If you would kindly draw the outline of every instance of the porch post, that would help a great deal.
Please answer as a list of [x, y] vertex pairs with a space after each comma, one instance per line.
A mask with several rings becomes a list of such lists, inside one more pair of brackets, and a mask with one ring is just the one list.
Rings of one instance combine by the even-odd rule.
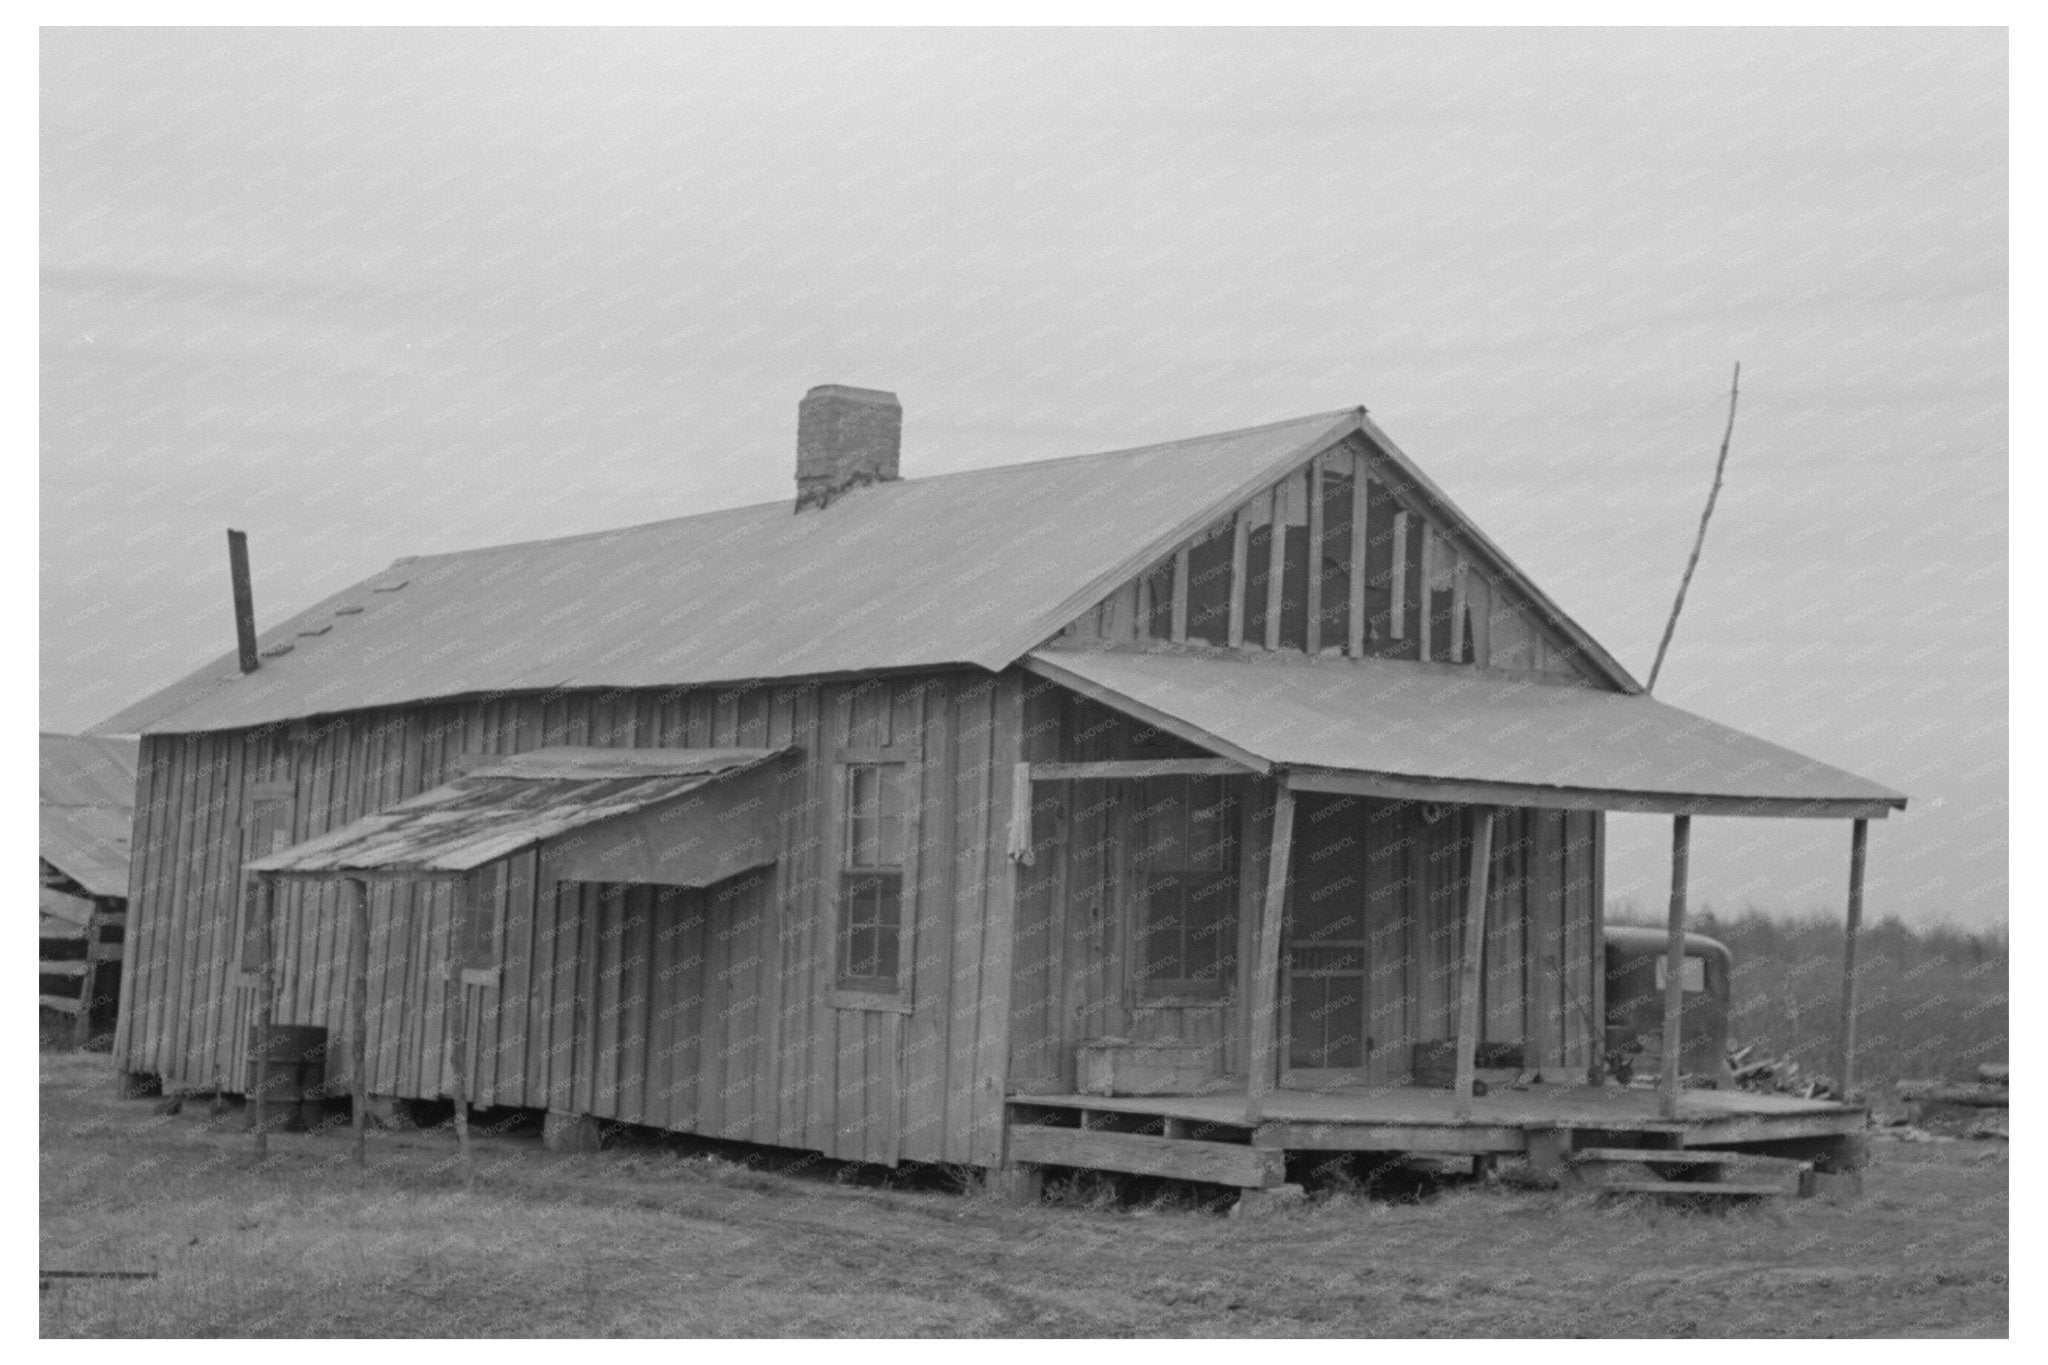
[[249, 1034], [245, 1042], [248, 1054], [244, 1074], [254, 1076], [252, 1103], [254, 1130], [254, 1154], [260, 1160], [267, 1156], [267, 1096], [271, 1079], [268, 1069], [263, 1064], [273, 1020], [275, 982], [274, 959], [277, 883], [271, 875], [258, 873], [254, 889], [254, 902], [259, 952], [258, 978]]
[[1286, 886], [1288, 879], [1295, 797], [1283, 773], [1276, 774], [1272, 830], [1265, 891], [1261, 906], [1247, 1022], [1249, 1032], [1246, 1122], [1256, 1124], [1262, 1119], [1264, 1100], [1274, 1083], [1279, 961]]
[[1480, 1026], [1479, 1011], [1485, 921], [1495, 810], [1490, 807], [1476, 807], [1467, 884], [1463, 942], [1460, 1003], [1457, 1027], [1454, 1097], [1454, 1117], [1461, 1121], [1470, 1119], [1475, 1077], [1475, 1056]]
[[1674, 816], [1671, 883], [1666, 960], [1665, 1005], [1662, 1045], [1662, 1074], [1660, 1078], [1660, 1115], [1666, 1119], [1677, 1117], [1682, 1063], [1682, 1021], [1690, 815]]
[[470, 1090], [467, 1061], [467, 988], [463, 980], [462, 966], [465, 959], [466, 925], [478, 909], [478, 875], [472, 871], [459, 877], [450, 924], [450, 939], [443, 1007], [452, 1010], [445, 1035], [452, 1054], [454, 1117], [460, 1161], [466, 1187], [473, 1187], [474, 1169], [468, 1124]]
[[1838, 1099], [1847, 1102], [1852, 1098], [1854, 1078], [1857, 937], [1862, 913], [1868, 822], [1865, 818], [1853, 821], [1848, 898], [1846, 916], [1838, 1058], [1836, 1068]]
[[343, 888], [350, 915], [349, 968], [349, 1053], [352, 1081], [351, 1119], [354, 1163], [359, 1167], [366, 1165], [367, 1098], [366, 1054], [368, 937], [370, 931], [366, 880], [359, 878], [344, 878]]

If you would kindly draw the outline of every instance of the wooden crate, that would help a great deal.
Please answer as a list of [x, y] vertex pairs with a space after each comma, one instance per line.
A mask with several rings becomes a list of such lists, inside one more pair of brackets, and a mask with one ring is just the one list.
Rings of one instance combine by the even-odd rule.
[[[1417, 1042], [1413, 1045], [1412, 1060], [1413, 1082], [1417, 1086], [1436, 1089], [1452, 1089], [1456, 1080], [1456, 1044], [1452, 1040]], [[1528, 1067], [1524, 1044], [1481, 1043], [1475, 1047], [1475, 1078], [1492, 1088], [1514, 1083]]]
[[1104, 1040], [1082, 1043], [1077, 1050], [1077, 1080], [1080, 1093], [1098, 1095], [1179, 1095], [1204, 1093], [1219, 1076], [1219, 1054], [1215, 1045], [1168, 1042], [1138, 1043]]

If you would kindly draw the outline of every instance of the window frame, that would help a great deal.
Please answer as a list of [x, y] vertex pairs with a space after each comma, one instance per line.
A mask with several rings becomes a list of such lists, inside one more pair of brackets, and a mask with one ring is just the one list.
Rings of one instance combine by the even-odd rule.
[[[834, 753], [827, 818], [826, 858], [829, 877], [826, 888], [830, 999], [835, 1008], [909, 1014], [913, 997], [916, 914], [921, 827], [918, 797], [922, 785], [921, 750], [912, 744], [881, 747], [843, 748]], [[886, 867], [856, 868], [851, 865], [852, 851], [849, 828], [853, 812], [852, 792], [856, 768], [890, 765], [899, 767], [898, 781], [902, 783], [900, 862], [894, 867], [898, 882], [897, 964], [893, 987], [884, 985], [881, 978], [847, 977], [842, 970], [848, 911], [846, 890], [849, 880], [864, 873], [887, 872]]]
[[[1128, 888], [1124, 976], [1127, 1006], [1134, 1009], [1175, 1008], [1228, 1008], [1236, 1002], [1244, 963], [1245, 803], [1242, 780], [1234, 777], [1174, 777], [1130, 780], [1119, 806], [1122, 829], [1121, 870]], [[1192, 873], [1226, 880], [1227, 888], [1217, 894], [1221, 909], [1218, 927], [1219, 956], [1227, 954], [1230, 965], [1208, 981], [1190, 977], [1154, 978], [1147, 975], [1145, 946], [1150, 883], [1153, 875], [1190, 875], [1188, 868], [1155, 869], [1146, 851], [1149, 822], [1147, 813], [1157, 800], [1153, 783], [1180, 782], [1186, 801], [1196, 782], [1214, 782], [1224, 806], [1219, 831], [1225, 850], [1225, 868], [1212, 873]]]

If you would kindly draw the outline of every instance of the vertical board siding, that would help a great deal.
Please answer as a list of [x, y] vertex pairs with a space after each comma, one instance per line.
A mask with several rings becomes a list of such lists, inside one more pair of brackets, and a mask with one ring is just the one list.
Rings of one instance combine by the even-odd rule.
[[[132, 960], [117, 1044], [123, 1065], [180, 1086], [240, 1085], [248, 1001], [239, 964], [239, 870], [262, 833], [250, 794], [260, 781], [291, 782], [290, 839], [310, 838], [449, 780], [468, 757], [579, 743], [680, 747], [794, 745], [805, 753], [784, 792], [784, 855], [772, 869], [706, 889], [541, 884], [531, 851], [486, 870], [480, 901], [494, 923], [485, 950], [497, 982], [449, 992], [451, 891], [397, 880], [372, 882], [366, 1062], [371, 1093], [429, 1099], [452, 1090], [451, 1009], [466, 1009], [473, 1095], [485, 1104], [550, 1108], [892, 1164], [903, 1157], [989, 1164], [999, 1159], [1001, 1080], [1008, 1068], [1010, 997], [1002, 989], [981, 1000], [983, 981], [1008, 981], [1012, 916], [1008, 776], [1022, 738], [1021, 676], [958, 673], [849, 683], [550, 695], [400, 708], [237, 732], [146, 737], [139, 789]], [[823, 860], [835, 751], [857, 743], [918, 749], [917, 885], [907, 888], [914, 954], [908, 1014], [834, 1007], [829, 913], [837, 879]], [[346, 1034], [348, 937], [334, 886], [292, 886], [281, 900], [277, 1019]], [[329, 1061], [330, 1088], [351, 1084], [344, 1048]]]
[[[1216, 1045], [1223, 1075], [1243, 1075], [1243, 983], [1262, 881], [1264, 788], [1248, 779], [1240, 793], [1239, 985], [1224, 1002], [1155, 1007], [1136, 1000], [1125, 949], [1137, 918], [1125, 850], [1131, 846], [1129, 783], [1076, 779], [1034, 787], [1033, 863], [1019, 878], [1009, 1057], [1014, 1080], [1023, 1092], [1071, 1089], [1075, 1079], [1075, 1048], [1086, 1039], [1175, 1040]], [[1327, 857], [1346, 861], [1345, 885], [1362, 904], [1364, 994], [1355, 1023], [1373, 1043], [1363, 1063], [1370, 1085], [1408, 1084], [1414, 1043], [1453, 1038], [1462, 950], [1464, 889], [1469, 870], [1470, 827], [1466, 809], [1343, 797], [1302, 797], [1321, 817], [1299, 821], [1294, 865], [1308, 870]], [[1500, 811], [1488, 896], [1483, 994], [1488, 1039], [1526, 1045], [1533, 1065], [1582, 1070], [1592, 1056], [1598, 959], [1598, 814], [1512, 809]], [[1022, 709], [1029, 735], [1024, 751], [1034, 762], [1186, 757], [1192, 750], [1052, 684], [1033, 684]]]
[[[1463, 530], [1434, 519], [1422, 494], [1365, 445], [1352, 440], [1319, 454], [1189, 537], [1065, 626], [1057, 638], [1074, 642], [1204, 641], [1217, 648], [1351, 653], [1386, 659], [1452, 661], [1505, 670], [1602, 681], [1529, 598], [1504, 579], [1486, 577], [1468, 550]], [[1225, 624], [1190, 631], [1190, 561], [1210, 541], [1231, 547]], [[1366, 517], [1353, 528], [1352, 519], [1361, 507]], [[1325, 481], [1339, 496], [1323, 496]]]
[[[349, 715], [308, 726], [144, 739], [131, 905], [132, 959], [116, 1045], [123, 1065], [185, 1087], [238, 1086], [247, 1060], [239, 933], [240, 865], [265, 832], [250, 795], [259, 782], [291, 782], [290, 838], [311, 837], [447, 780], [465, 757], [606, 739], [646, 746], [797, 745], [806, 755], [786, 788], [784, 856], [772, 870], [707, 889], [541, 886], [532, 854], [492, 867], [482, 901], [494, 914], [496, 985], [466, 988], [475, 1093], [485, 1103], [558, 1109], [871, 1161], [998, 1162], [1003, 1087], [1070, 1087], [1077, 1043], [1106, 1036], [1214, 1043], [1225, 1071], [1242, 1073], [1241, 988], [1221, 1003], [1143, 1006], [1129, 992], [1129, 794], [1115, 781], [1044, 783], [1033, 792], [1033, 864], [1018, 870], [1006, 856], [1015, 761], [1190, 756], [1195, 750], [1034, 678], [959, 674], [727, 690], [513, 698]], [[1508, 813], [1489, 900], [1486, 1017], [1490, 1037], [1525, 1040], [1539, 1065], [1584, 1068], [1598, 1047], [1601, 816], [1534, 811]], [[1354, 820], [1365, 839], [1372, 1082], [1405, 1081], [1411, 1042], [1450, 1037], [1466, 827], [1455, 807], [1426, 822], [1419, 806], [1364, 802]], [[834, 754], [857, 744], [916, 749], [916, 884], [906, 888], [912, 952], [907, 1013], [834, 1006], [830, 909], [836, 883], [821, 825], [833, 808]], [[381, 880], [371, 886], [367, 1080], [371, 1093], [430, 1099], [449, 1091], [449, 890]], [[312, 887], [282, 898], [279, 1021], [346, 1031], [348, 937], [335, 889]], [[1241, 876], [1257, 876], [1259, 804], [1246, 784]], [[1250, 898], [1239, 907], [1240, 973], [1249, 963]], [[350, 1084], [344, 1048], [330, 1058], [330, 1086]]]

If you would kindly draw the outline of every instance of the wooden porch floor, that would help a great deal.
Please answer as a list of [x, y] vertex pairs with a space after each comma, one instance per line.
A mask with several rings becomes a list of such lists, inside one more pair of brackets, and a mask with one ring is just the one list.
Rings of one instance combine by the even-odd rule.
[[1166, 1173], [1186, 1161], [1244, 1175], [1227, 1183], [1271, 1184], [1274, 1162], [1246, 1159], [1297, 1151], [1371, 1151], [1442, 1154], [1510, 1154], [1530, 1152], [1532, 1139], [1582, 1147], [1608, 1141], [1654, 1147], [1718, 1147], [1852, 1138], [1867, 1126], [1867, 1112], [1860, 1106], [1736, 1091], [1685, 1091], [1675, 1120], [1660, 1116], [1657, 1093], [1652, 1090], [1541, 1085], [1493, 1092], [1473, 1100], [1469, 1118], [1459, 1118], [1449, 1092], [1413, 1087], [1273, 1091], [1266, 1096], [1260, 1121], [1249, 1122], [1242, 1088], [1188, 1096], [1122, 1097], [1069, 1094], [1013, 1096], [1009, 1104], [1010, 1160]]

